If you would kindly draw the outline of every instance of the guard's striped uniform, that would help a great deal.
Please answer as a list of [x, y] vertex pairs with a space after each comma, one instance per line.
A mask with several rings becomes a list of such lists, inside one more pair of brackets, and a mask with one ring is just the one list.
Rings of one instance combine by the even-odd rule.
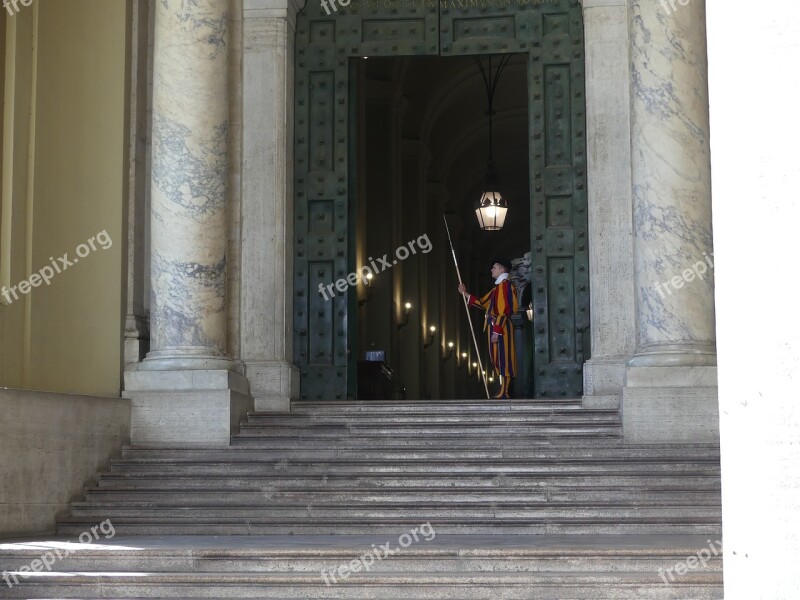
[[[515, 288], [507, 277], [481, 298], [469, 295], [469, 304], [486, 310], [486, 322], [484, 328], [487, 332], [492, 364], [497, 375], [503, 377], [503, 389], [501, 393], [508, 393], [509, 378], [515, 377], [516, 369], [516, 357], [512, 322], [510, 316], [518, 311], [518, 303]], [[491, 339], [492, 333], [497, 333], [501, 336], [497, 344], [492, 344]]]

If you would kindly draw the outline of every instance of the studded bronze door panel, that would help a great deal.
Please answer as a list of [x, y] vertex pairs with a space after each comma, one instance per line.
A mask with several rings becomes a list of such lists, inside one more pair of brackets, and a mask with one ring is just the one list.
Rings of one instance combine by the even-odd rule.
[[533, 293], [536, 318], [534, 344], [535, 396], [582, 394], [582, 364], [588, 357], [589, 318], [582, 12], [578, 0], [352, 0], [346, 8], [337, 3], [328, 15], [316, 0], [311, 0], [298, 17], [296, 63], [295, 230], [294, 362], [300, 367], [302, 398], [345, 398], [353, 382], [348, 380], [348, 315], [352, 313], [352, 291], [327, 302], [317, 291], [353, 271], [351, 196], [350, 181], [355, 181], [348, 148], [350, 136], [348, 59], [357, 56], [448, 55], [527, 53], [529, 57], [529, 107]]
[[530, 169], [532, 197], [531, 224], [532, 261], [532, 286], [534, 309], [534, 396], [561, 396], [580, 397], [583, 392], [582, 364], [589, 358], [589, 286], [584, 74], [583, 29], [581, 8], [572, 2], [568, 11], [545, 8], [532, 26], [535, 42], [529, 53], [529, 117], [531, 160]]
[[349, 63], [350, 57], [438, 54], [438, 10], [435, 4], [427, 8], [413, 7], [386, 9], [353, 0], [346, 8], [340, 6], [328, 16], [317, 0], [311, 0], [298, 17], [295, 74], [295, 125], [294, 292], [293, 318], [294, 334], [294, 362], [301, 370], [301, 397], [309, 399], [344, 399], [354, 388], [352, 362], [348, 342], [355, 339], [348, 317], [355, 314], [353, 289], [327, 300], [319, 292], [320, 283], [324, 287], [354, 271], [352, 238], [355, 221], [351, 213], [354, 203], [349, 185], [355, 179], [348, 150], [351, 133]]

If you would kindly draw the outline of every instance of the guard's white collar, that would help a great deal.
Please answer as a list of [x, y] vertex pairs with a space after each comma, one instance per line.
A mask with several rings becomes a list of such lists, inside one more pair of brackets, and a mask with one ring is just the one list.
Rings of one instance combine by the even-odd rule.
[[502, 273], [495, 281], [495, 285], [496, 285], [509, 278], [509, 274], [507, 273]]

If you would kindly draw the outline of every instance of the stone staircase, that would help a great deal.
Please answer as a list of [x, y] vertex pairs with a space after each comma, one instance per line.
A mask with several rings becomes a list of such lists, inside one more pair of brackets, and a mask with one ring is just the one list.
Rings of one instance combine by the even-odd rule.
[[[74, 550], [67, 558], [3, 591], [15, 598], [539, 598], [547, 599], [656, 598], [722, 598], [720, 492], [718, 447], [708, 446], [624, 446], [618, 411], [582, 409], [580, 400], [561, 399], [544, 401], [296, 402], [288, 414], [251, 413], [228, 448], [127, 448], [57, 528], [64, 542], [32, 541], [0, 545], [0, 567], [12, 572], [61, 544]], [[116, 535], [80, 545], [77, 537], [108, 519]], [[680, 573], [675, 566], [700, 553], [704, 564]], [[396, 550], [382, 558], [380, 547]]]

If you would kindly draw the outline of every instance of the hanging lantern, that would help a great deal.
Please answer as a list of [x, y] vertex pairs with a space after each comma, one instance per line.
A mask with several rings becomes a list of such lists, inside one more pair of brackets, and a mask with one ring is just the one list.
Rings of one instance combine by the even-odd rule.
[[476, 213], [481, 229], [486, 230], [500, 230], [503, 228], [508, 208], [505, 200], [499, 191], [485, 191], [482, 195]]
[[488, 57], [488, 74], [480, 57], [474, 57], [481, 72], [484, 82], [487, 95], [487, 114], [489, 118], [488, 166], [484, 189], [477, 208], [476, 213], [481, 229], [489, 231], [501, 230], [504, 225], [508, 208], [507, 202], [499, 190], [499, 179], [496, 169], [493, 152], [493, 131], [494, 97], [501, 74], [510, 59], [510, 55], [504, 55], [501, 60], [495, 73], [492, 69], [492, 57]]

